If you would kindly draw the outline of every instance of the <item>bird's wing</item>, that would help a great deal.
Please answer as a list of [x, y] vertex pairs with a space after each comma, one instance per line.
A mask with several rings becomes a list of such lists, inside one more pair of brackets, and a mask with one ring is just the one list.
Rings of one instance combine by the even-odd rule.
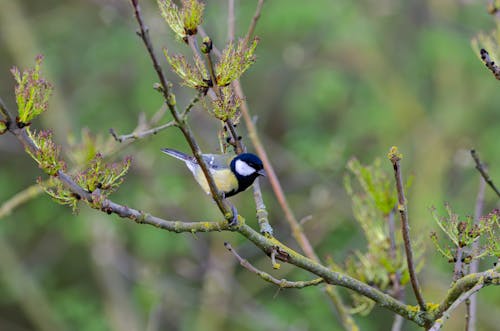
[[165, 148], [161, 149], [161, 151], [169, 155], [185, 162], [196, 162], [195, 158], [191, 156], [176, 150], [168, 148]]
[[205, 154], [204, 153], [203, 158], [208, 167], [214, 169], [228, 169], [230, 164], [230, 162], [234, 156], [223, 154]]

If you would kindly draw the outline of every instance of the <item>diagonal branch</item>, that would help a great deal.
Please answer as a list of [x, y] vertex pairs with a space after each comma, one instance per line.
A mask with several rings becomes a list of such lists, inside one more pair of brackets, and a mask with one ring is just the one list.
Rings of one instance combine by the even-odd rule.
[[[434, 326], [441, 321], [442, 325], [442, 317], [447, 315], [461, 303], [467, 299], [472, 295], [484, 287], [491, 285], [500, 285], [500, 264], [498, 264], [493, 268], [480, 273], [474, 273], [463, 277], [453, 284], [453, 285], [449, 290], [446, 296], [429, 318], [432, 321], [436, 322]], [[439, 330], [439, 328], [435, 328], [431, 330]]]
[[398, 196], [398, 209], [400, 213], [402, 232], [407, 260], [407, 264], [412, 286], [414, 292], [421, 311], [426, 311], [426, 307], [416, 275], [413, 253], [410, 240], [407, 204], [404, 192], [400, 162], [402, 155], [395, 146], [391, 148], [388, 156], [393, 166], [395, 177]]
[[[7, 129], [14, 123], [14, 118], [9, 111], [7, 107], [2, 98], [0, 98], [0, 115], [2, 115], [4, 119], [2, 122]], [[1, 132], [0, 130], [0, 134], [3, 134], [4, 132], [3, 128]]]
[[233, 248], [229, 243], [225, 242], [224, 245], [228, 251], [230, 251], [236, 258], [242, 266], [251, 272], [256, 274], [264, 280], [268, 282], [276, 285], [282, 288], [302, 288], [310, 286], [315, 286], [320, 284], [324, 282], [323, 278], [318, 278], [308, 281], [289, 281], [285, 279], [280, 280], [265, 272], [260, 270], [255, 267], [247, 260], [242, 258]]
[[1, 219], [11, 214], [14, 209], [30, 200], [38, 195], [43, 191], [42, 187], [38, 184], [34, 184], [21, 191], [17, 193], [9, 199], [0, 205], [0, 219]]
[[[477, 299], [476, 295], [472, 295], [467, 302], [466, 311], [466, 331], [476, 331], [477, 311]], [[486, 183], [483, 177], [480, 177], [480, 183], [476, 199], [475, 209], [474, 216], [474, 225], [478, 225], [478, 224], [483, 213], [484, 205], [484, 199], [485, 193]], [[470, 264], [469, 269], [469, 273], [477, 273], [479, 266], [479, 259], [474, 259]], [[472, 250], [477, 252], [479, 245], [479, 241], [474, 241], [472, 245]]]
[[472, 149], [470, 152], [473, 159], [474, 159], [476, 166], [476, 168], [487, 183], [497, 195], [499, 198], [500, 196], [500, 192], [498, 188], [495, 185], [489, 175], [485, 167], [482, 163], [476, 150]]
[[245, 45], [249, 45], [248, 44], [250, 40], [253, 36], [257, 23], [260, 18], [260, 17], [264, 2], [264, 0], [259, 0], [253, 17], [249, 27], [247, 31], [247, 33], [245, 37]]
[[480, 50], [480, 53], [481, 59], [488, 69], [490, 70], [497, 80], [500, 80], [500, 68], [491, 58], [488, 52], [487, 52], [484, 48]]
[[171, 121], [164, 124], [154, 128], [147, 130], [139, 132], [134, 132], [130, 134], [122, 135], [118, 136], [114, 129], [111, 128], [109, 131], [115, 140], [120, 143], [129, 140], [136, 140], [141, 139], [147, 137], [151, 135], [154, 135], [161, 131], [170, 127], [177, 126], [177, 124], [175, 121]]
[[209, 186], [211, 194], [219, 209], [227, 219], [238, 216], [232, 214], [231, 210], [223, 198], [216, 186], [213, 178], [204, 160], [203, 159], [201, 150], [185, 118], [177, 110], [174, 96], [170, 90], [169, 85], [155, 54], [151, 40], [149, 36], [149, 30], [145, 25], [142, 16], [138, 0], [130, 0], [134, 10], [134, 15], [139, 25], [139, 30], [138, 34], [141, 38], [145, 46], [152, 61], [155, 70], [160, 81], [160, 90], [171, 113], [174, 119], [184, 136], [192, 151], [193, 155], [196, 159], [202, 170]]
[[[453, 303], [444, 313], [443, 311], [443, 317], [447, 318], [448, 319], [451, 312], [456, 309], [459, 305], [470, 297], [484, 286], [482, 282], [478, 282], [476, 285], [466, 292], [462, 293], [462, 295], [455, 301]], [[444, 318], [441, 318], [437, 320], [437, 322], [427, 331], [436, 331], [440, 330], [444, 322]]]

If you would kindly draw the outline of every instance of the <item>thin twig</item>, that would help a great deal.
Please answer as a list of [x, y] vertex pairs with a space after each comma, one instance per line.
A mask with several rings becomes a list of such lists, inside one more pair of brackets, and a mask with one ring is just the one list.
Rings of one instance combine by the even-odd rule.
[[273, 230], [269, 222], [267, 209], [263, 200], [262, 193], [260, 187], [259, 179], [257, 178], [253, 185], [253, 192], [254, 198], [256, 205], [256, 214], [260, 230], [260, 233], [266, 235], [273, 236]]
[[[476, 331], [477, 309], [477, 298], [475, 294], [472, 294], [466, 304], [466, 331]], [[474, 216], [474, 225], [477, 225], [483, 213], [486, 182], [483, 177], [480, 177], [480, 182], [477, 196], [476, 200]], [[469, 269], [469, 273], [477, 273], [479, 265], [479, 259], [474, 259], [470, 264]], [[477, 251], [479, 245], [479, 241], [474, 241], [472, 245], [472, 250], [473, 252]]]
[[[389, 255], [392, 261], [396, 261], [396, 251], [395, 228], [395, 223], [394, 219], [395, 211], [394, 207], [390, 212], [388, 216], [388, 228], [390, 245], [389, 250]], [[401, 285], [400, 278], [400, 274], [399, 270], [396, 270], [392, 278], [394, 295], [397, 299], [402, 301], [402, 297], [404, 296], [404, 289]], [[403, 318], [399, 315], [395, 315], [391, 330], [392, 331], [400, 331], [403, 325]]]
[[42, 187], [38, 184], [34, 184], [26, 188], [19, 192], [3, 203], [0, 207], [0, 219], [1, 219], [11, 214], [14, 209], [35, 197], [43, 191]]
[[257, 6], [257, 7], [246, 35], [245, 37], [245, 41], [244, 45], [248, 45], [248, 44], [250, 40], [253, 36], [256, 26], [261, 14], [262, 9], [264, 2], [264, 0], [259, 0]]
[[10, 124], [14, 119], [7, 107], [2, 98], [0, 98], [0, 112], [3, 116], [7, 122], [7, 124]]
[[198, 93], [190, 102], [182, 113], [181, 117], [183, 121], [185, 121], [190, 112], [196, 104], [200, 101], [202, 93]]
[[228, 0], [228, 42], [230, 43], [234, 41], [235, 31], [235, 25], [234, 0]]
[[480, 53], [481, 59], [488, 69], [490, 70], [497, 80], [500, 80], [500, 68], [491, 58], [488, 52], [487, 52], [484, 48], [480, 50]]
[[308, 281], [289, 281], [285, 279], [280, 280], [265, 272], [260, 270], [255, 267], [247, 260], [242, 258], [227, 241], [224, 245], [228, 251], [230, 251], [236, 258], [242, 266], [251, 272], [256, 274], [264, 280], [268, 282], [276, 285], [282, 288], [303, 288], [309, 286], [315, 286], [324, 283], [324, 278], [318, 278]]
[[453, 281], [455, 281], [462, 277], [463, 275], [463, 260], [462, 262], [463, 250], [462, 248], [459, 244], [456, 249], [455, 261], [454, 268], [453, 277]]
[[120, 143], [129, 140], [136, 140], [141, 139], [147, 137], [151, 135], [154, 135], [161, 131], [165, 129], [173, 126], [177, 126], [177, 123], [175, 121], [171, 121], [167, 123], [157, 127], [147, 130], [141, 132], [128, 134], [119, 136], [116, 134], [115, 130], [111, 128], [110, 132], [114, 139]]
[[[217, 83], [217, 79], [215, 71], [215, 67], [210, 50], [209, 52], [205, 53], [208, 65], [209, 73], [211, 78], [212, 84], [212, 89], [218, 99], [222, 101], [224, 97], [220, 88]], [[229, 118], [224, 122], [231, 136], [231, 140], [232, 144], [235, 148], [237, 154], [243, 154], [244, 148], [238, 135], [233, 124], [232, 120]]]
[[402, 232], [407, 260], [407, 264], [411, 282], [414, 293], [421, 310], [422, 311], [426, 311], [426, 307], [425, 302], [422, 296], [415, 269], [413, 257], [413, 253], [410, 240], [407, 204], [403, 188], [402, 173], [400, 165], [400, 161], [402, 157], [397, 148], [398, 147], [392, 147], [388, 155], [389, 158], [393, 166], [398, 196], [398, 208], [400, 215]]
[[487, 183], [497, 195], [499, 198], [500, 196], [500, 192], [493, 182], [488, 173], [485, 167], [482, 163], [476, 150], [472, 149], [470, 152], [472, 157], [475, 162], [476, 166], [476, 168]]
[[481, 289], [484, 285], [482, 281], [480, 281], [474, 286], [469, 290], [466, 292], [461, 294], [459, 298], [453, 302], [448, 309], [444, 312], [443, 311], [442, 317], [437, 320], [437, 322], [427, 331], [436, 331], [440, 330], [443, 325], [445, 320], [449, 318], [449, 316], [453, 310], [455, 310], [460, 304], [466, 300], [472, 295]]
[[[154, 135], [163, 130], [174, 126], [178, 126], [177, 121], [170, 121], [160, 126], [139, 132], [134, 132], [130, 134], [122, 135], [118, 136], [115, 130], [112, 127], [109, 131], [115, 140], [121, 143], [128, 140], [136, 140], [144, 138], [149, 136]], [[184, 121], [187, 117], [190, 111], [194, 106], [200, 99], [200, 94], [197, 94], [190, 102], [186, 107], [186, 109], [182, 112], [181, 119]], [[156, 113], [151, 122], [157, 122]], [[142, 126], [139, 124], [138, 128]]]

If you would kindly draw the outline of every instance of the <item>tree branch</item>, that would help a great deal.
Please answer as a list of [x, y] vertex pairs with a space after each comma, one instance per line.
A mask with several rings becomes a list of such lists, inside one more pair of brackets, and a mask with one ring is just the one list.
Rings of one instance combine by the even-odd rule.
[[497, 264], [497, 266], [493, 268], [480, 273], [476, 273], [467, 275], [461, 278], [453, 284], [453, 285], [448, 291], [446, 296], [435, 311], [434, 310], [430, 320], [436, 320], [442, 316], [461, 295], [467, 292], [474, 287], [479, 283], [481, 283], [481, 288], [490, 285], [500, 285], [500, 264]]
[[256, 274], [264, 280], [268, 282], [276, 285], [282, 288], [302, 288], [310, 286], [315, 286], [320, 284], [324, 282], [323, 278], [318, 278], [308, 281], [289, 281], [285, 279], [280, 280], [265, 272], [260, 270], [255, 267], [248, 261], [240, 256], [233, 248], [229, 243], [225, 242], [224, 245], [228, 251], [230, 251], [236, 258], [242, 266], [251, 272]]
[[500, 196], [500, 192], [493, 182], [483, 164], [482, 163], [476, 150], [472, 149], [470, 152], [472, 157], [475, 162], [476, 166], [476, 168], [487, 183], [497, 195], [499, 198]]
[[0, 207], [0, 219], [5, 217], [12, 213], [12, 211], [20, 205], [30, 200], [38, 195], [43, 191], [42, 187], [38, 184], [35, 184], [28, 187], [17, 193], [9, 199], [3, 203]]
[[264, 2], [264, 0], [259, 0], [257, 6], [257, 7], [245, 37], [245, 45], [249, 45], [248, 44], [250, 40], [253, 36], [257, 23], [260, 18], [260, 17]]
[[13, 117], [10, 113], [7, 107], [2, 98], [0, 98], [0, 112], [7, 122], [8, 125], [13, 122], [14, 118]]
[[488, 52], [487, 52], [484, 48], [480, 50], [480, 55], [481, 59], [488, 69], [490, 70], [497, 80], [500, 80], [500, 68], [491, 58]]
[[478, 282], [476, 285], [466, 292], [461, 294], [461, 296], [455, 301], [453, 303], [444, 313], [443, 311], [443, 318], [439, 318], [437, 321], [428, 331], [436, 331], [440, 330], [444, 322], [444, 318], [448, 319], [451, 312], [457, 308], [460, 304], [482, 288], [483, 286], [482, 282]]
[[118, 136], [114, 129], [112, 128], [109, 130], [111, 134], [116, 141], [121, 143], [122, 142], [129, 140], [134, 140], [141, 139], [147, 137], [151, 135], [154, 135], [161, 131], [165, 129], [173, 126], [177, 126], [177, 123], [175, 121], [171, 121], [159, 126], [151, 129], [136, 133], [137, 132], [134, 132], [130, 134], [122, 135]]
[[[476, 331], [477, 309], [477, 298], [474, 293], [467, 302], [466, 312], [466, 331]], [[483, 177], [479, 177], [480, 183], [477, 196], [476, 201], [474, 216], [474, 225], [477, 225], [483, 213], [484, 203], [484, 197], [485, 193], [486, 183]], [[469, 269], [469, 273], [478, 273], [479, 259], [474, 259], [470, 264]], [[472, 245], [472, 250], [476, 252], [479, 246], [479, 241], [474, 241]]]
[[232, 215], [231, 209], [228, 206], [223, 199], [206, 164], [203, 159], [201, 150], [197, 143], [189, 126], [184, 117], [177, 111], [173, 95], [170, 91], [169, 87], [169, 83], [165, 77], [154, 52], [153, 47], [148, 30], [144, 23], [139, 5], [137, 0], [131, 0], [135, 17], [139, 25], [140, 30], [138, 34], [141, 38], [145, 46], [152, 61], [155, 70], [160, 81], [161, 92], [174, 119], [189, 145], [193, 154], [201, 168], [204, 174], [210, 189], [211, 194], [219, 209], [228, 220], [238, 215]]
[[273, 236], [273, 230], [269, 222], [267, 210], [263, 200], [262, 193], [260, 187], [259, 178], [257, 178], [253, 185], [253, 190], [254, 198], [256, 205], [256, 214], [260, 230], [260, 234], [261, 233], [265, 235]]
[[410, 240], [407, 204], [404, 192], [400, 163], [402, 156], [394, 145], [391, 149], [388, 156], [393, 166], [395, 176], [398, 198], [398, 209], [400, 213], [402, 232], [403, 236], [408, 268], [412, 287], [421, 310], [426, 312], [426, 307], [416, 275], [415, 267], [413, 257], [413, 253]]

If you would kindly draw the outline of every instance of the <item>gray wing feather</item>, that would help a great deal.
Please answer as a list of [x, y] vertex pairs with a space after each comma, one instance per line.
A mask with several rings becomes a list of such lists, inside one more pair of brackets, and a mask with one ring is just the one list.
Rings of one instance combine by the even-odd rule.
[[183, 161], [186, 162], [196, 162], [195, 158], [191, 156], [176, 150], [167, 148], [162, 148], [161, 151], [173, 157]]

